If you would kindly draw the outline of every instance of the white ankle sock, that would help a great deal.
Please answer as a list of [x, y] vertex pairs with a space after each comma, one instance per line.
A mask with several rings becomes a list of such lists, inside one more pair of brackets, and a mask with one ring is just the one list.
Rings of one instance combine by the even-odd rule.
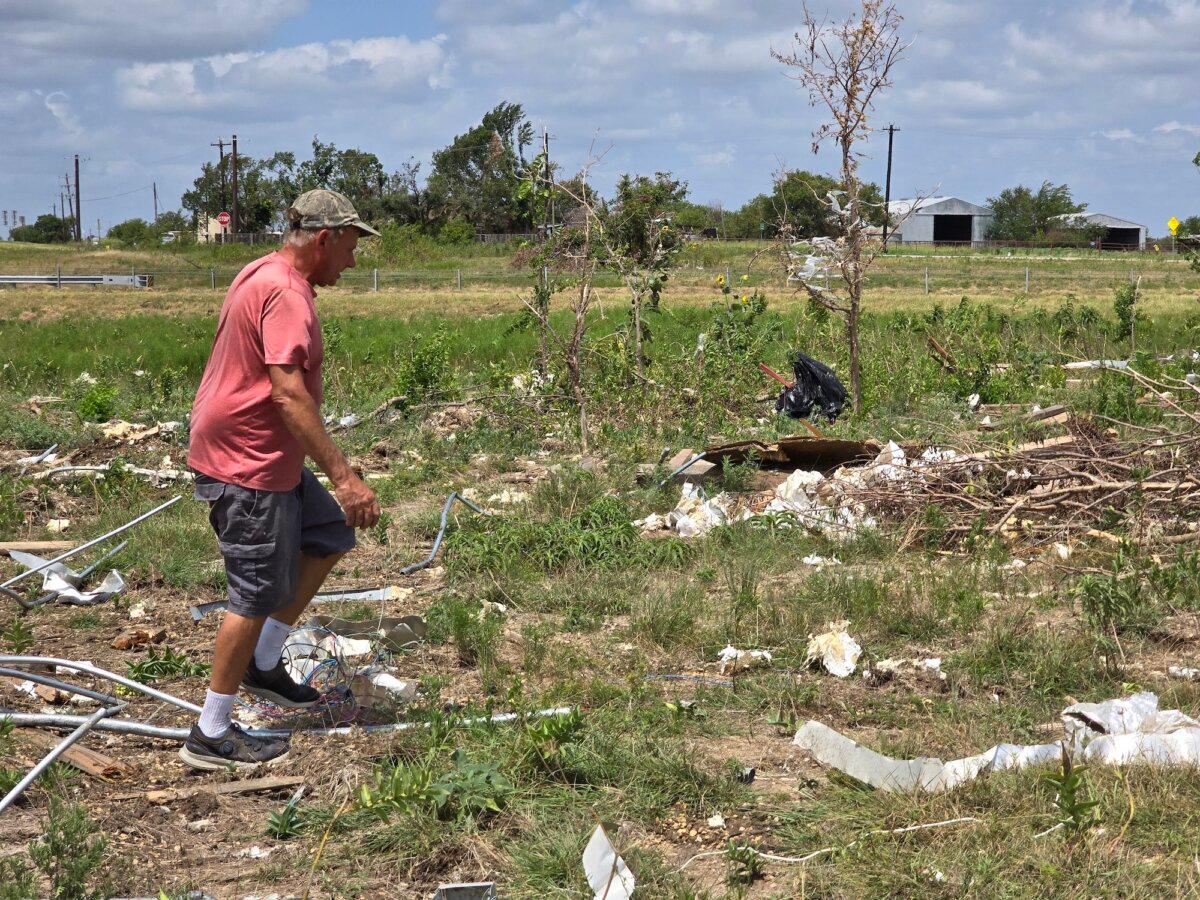
[[254, 654], [255, 665], [262, 671], [272, 670], [279, 663], [284, 642], [293, 626], [267, 616], [261, 631]]
[[223, 736], [230, 727], [232, 710], [236, 695], [227, 695], [218, 693], [208, 689], [199, 722], [199, 728], [206, 737], [214, 739]]

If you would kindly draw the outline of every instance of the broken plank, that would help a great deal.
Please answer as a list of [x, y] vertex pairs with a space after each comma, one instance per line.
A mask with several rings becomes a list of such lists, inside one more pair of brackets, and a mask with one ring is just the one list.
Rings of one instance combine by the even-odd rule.
[[[129, 766], [106, 755], [76, 744], [68, 748], [59, 759], [92, 776], [105, 779], [120, 777], [130, 772]], [[62, 742], [63, 737], [36, 729], [23, 729], [19, 735], [43, 748], [52, 749]]]
[[75, 542], [60, 540], [19, 540], [15, 541], [0, 541], [0, 553], [7, 553], [13, 551], [36, 553], [46, 551], [58, 551], [70, 549], [75, 546]]
[[116, 795], [114, 800], [126, 800], [144, 798], [153, 803], [164, 803], [208, 793], [220, 796], [280, 790], [299, 787], [305, 783], [305, 778], [301, 776], [293, 777], [269, 777], [216, 784], [208, 784], [189, 788], [156, 790]]

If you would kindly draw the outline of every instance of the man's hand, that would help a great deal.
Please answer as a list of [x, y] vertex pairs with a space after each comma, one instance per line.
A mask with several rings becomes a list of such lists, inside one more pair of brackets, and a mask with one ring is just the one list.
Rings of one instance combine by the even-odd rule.
[[334, 486], [334, 494], [346, 517], [347, 524], [353, 528], [371, 528], [378, 522], [381, 512], [378, 501], [374, 493], [357, 474], [351, 473], [348, 478]]
[[309, 457], [315, 460], [334, 485], [334, 494], [346, 517], [347, 524], [355, 528], [372, 528], [380, 518], [380, 506], [374, 493], [351, 468], [345, 456], [335, 445], [326, 431], [315, 400], [308, 392], [299, 365], [267, 365], [272, 387], [272, 398], [285, 424]]

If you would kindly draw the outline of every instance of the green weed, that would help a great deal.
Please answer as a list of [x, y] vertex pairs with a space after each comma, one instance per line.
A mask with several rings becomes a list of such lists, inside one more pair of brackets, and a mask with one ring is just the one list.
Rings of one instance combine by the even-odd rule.
[[112, 895], [101, 868], [108, 842], [104, 835], [96, 835], [96, 828], [82, 805], [70, 804], [52, 795], [43, 835], [30, 844], [28, 850], [30, 859], [50, 882], [50, 897], [59, 900], [99, 900]]
[[5, 648], [16, 654], [21, 654], [34, 643], [34, 633], [32, 627], [23, 619], [15, 617], [0, 636]]
[[162, 679], [181, 677], [194, 677], [207, 676], [211, 669], [210, 664], [191, 661], [185, 653], [175, 651], [168, 646], [159, 651], [154, 648], [148, 648], [146, 659], [136, 662], [126, 662], [128, 677], [142, 683], [150, 683]]

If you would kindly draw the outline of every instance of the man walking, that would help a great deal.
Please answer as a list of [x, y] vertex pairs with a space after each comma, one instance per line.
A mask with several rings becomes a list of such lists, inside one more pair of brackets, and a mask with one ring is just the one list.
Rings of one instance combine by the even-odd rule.
[[[228, 609], [216, 635], [210, 685], [201, 714], [179, 754], [192, 767], [208, 770], [254, 767], [286, 755], [289, 740], [256, 738], [231, 722], [232, 707], [239, 684], [249, 693], [289, 708], [311, 708], [320, 698], [316, 689], [295, 683], [280, 660], [286, 635], [340, 558], [355, 546], [354, 529], [374, 526], [381, 513], [375, 495], [357, 475], [327, 433], [321, 415], [323, 346], [313, 287], [334, 285], [344, 270], [352, 267], [359, 234], [379, 234], [362, 221], [349, 200], [334, 191], [313, 190], [299, 196], [287, 212], [289, 228], [283, 248], [246, 266], [232, 283], [223, 303], [213, 347], [192, 411], [188, 466], [196, 473], [195, 498], [208, 502], [228, 580]], [[337, 502], [303, 464], [307, 455], [330, 479]]]

